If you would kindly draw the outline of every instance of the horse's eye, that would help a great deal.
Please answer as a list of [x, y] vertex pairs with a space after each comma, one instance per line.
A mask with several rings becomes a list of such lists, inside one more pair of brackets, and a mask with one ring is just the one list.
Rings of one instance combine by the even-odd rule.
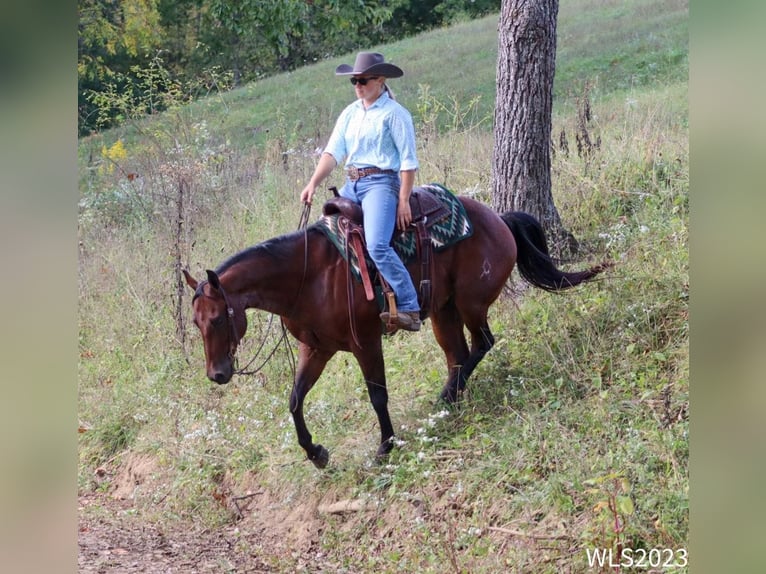
[[210, 320], [213, 327], [218, 328], [222, 326], [225, 318], [224, 316], [219, 316], [214, 319]]

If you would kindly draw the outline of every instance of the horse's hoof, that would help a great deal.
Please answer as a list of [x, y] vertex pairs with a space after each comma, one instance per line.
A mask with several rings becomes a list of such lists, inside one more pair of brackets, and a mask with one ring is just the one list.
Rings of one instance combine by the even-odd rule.
[[381, 463], [386, 461], [388, 457], [394, 446], [393, 439], [388, 440], [381, 444], [375, 456], [376, 463]]
[[317, 444], [316, 447], [316, 453], [313, 458], [310, 457], [311, 462], [319, 469], [324, 469], [328, 465], [330, 456], [329, 452], [326, 448], [321, 445]]
[[445, 389], [442, 392], [439, 397], [439, 401], [443, 403], [448, 407], [454, 407], [458, 401], [458, 397], [455, 395], [454, 391]]

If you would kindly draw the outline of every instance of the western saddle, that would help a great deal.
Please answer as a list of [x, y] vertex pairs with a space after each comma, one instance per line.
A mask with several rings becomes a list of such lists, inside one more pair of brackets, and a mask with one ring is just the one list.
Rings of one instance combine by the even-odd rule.
[[[429, 228], [446, 217], [450, 217], [450, 210], [438, 197], [423, 187], [418, 187], [413, 189], [409, 202], [412, 214], [412, 224], [415, 232], [418, 257], [420, 264], [420, 280], [418, 288], [421, 321], [429, 315], [431, 303], [432, 249]], [[345, 227], [346, 245], [355, 251], [359, 264], [360, 273], [367, 300], [374, 300], [374, 293], [370, 276], [365, 260], [365, 244], [362, 224], [363, 218], [361, 206], [344, 197], [339, 196], [336, 188], [331, 188], [335, 196], [325, 203], [322, 211], [325, 216], [340, 215], [348, 221]], [[378, 276], [389, 312], [393, 318], [397, 313], [394, 292], [378, 272]]]

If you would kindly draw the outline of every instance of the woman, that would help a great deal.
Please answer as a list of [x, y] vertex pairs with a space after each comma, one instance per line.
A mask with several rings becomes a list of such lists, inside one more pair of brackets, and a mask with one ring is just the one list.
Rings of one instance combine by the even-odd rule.
[[421, 325], [417, 295], [409, 273], [391, 245], [395, 225], [402, 231], [411, 223], [412, 218], [409, 203], [418, 164], [415, 147], [414, 127], [410, 113], [396, 101], [386, 84], [386, 79], [401, 77], [404, 72], [398, 67], [384, 61], [383, 54], [360, 51], [353, 67], [345, 64], [337, 67], [335, 75], [350, 76], [357, 99], [341, 113], [313, 174], [300, 196], [303, 203], [310, 203], [317, 188], [345, 157], [346, 181], [339, 194], [359, 204], [363, 209], [365, 237], [368, 251], [378, 270], [394, 291], [398, 312], [393, 316], [388, 312], [381, 313], [381, 320], [408, 331], [418, 331]]

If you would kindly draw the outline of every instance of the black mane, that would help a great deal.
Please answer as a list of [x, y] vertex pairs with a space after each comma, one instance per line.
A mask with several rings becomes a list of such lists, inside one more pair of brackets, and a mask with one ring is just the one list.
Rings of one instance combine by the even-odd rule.
[[292, 247], [296, 239], [305, 235], [305, 232], [301, 230], [269, 239], [263, 242], [247, 248], [233, 255], [227, 259], [216, 268], [216, 273], [220, 275], [231, 267], [239, 263], [250, 259], [254, 257], [264, 255], [277, 261], [283, 260], [291, 254]]

